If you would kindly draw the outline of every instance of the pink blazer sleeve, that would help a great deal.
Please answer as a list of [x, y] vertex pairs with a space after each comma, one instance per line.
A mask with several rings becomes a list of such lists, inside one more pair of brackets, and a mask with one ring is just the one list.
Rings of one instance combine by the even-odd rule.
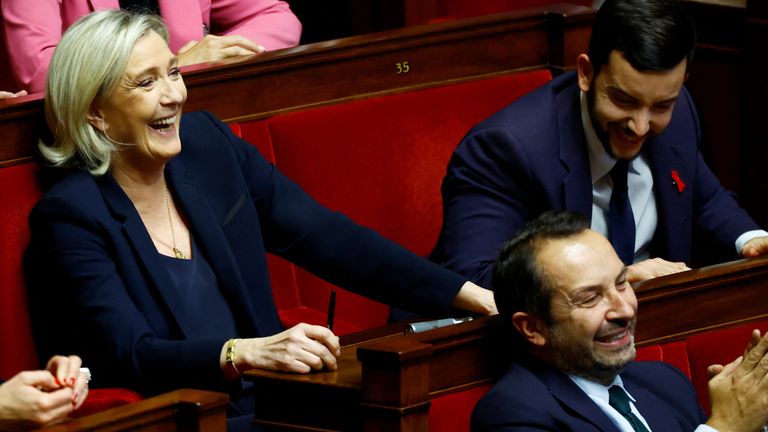
[[46, 73], [54, 50], [62, 35], [62, 24], [61, 6], [59, 0], [1, 0], [0, 5], [2, 9], [9, 64], [18, 83], [29, 92], [39, 92], [44, 90]]
[[273, 0], [212, 0], [210, 12], [211, 33], [218, 35], [237, 34], [248, 38], [271, 50], [298, 46], [302, 27], [298, 19], [290, 9], [288, 4], [283, 1]]
[[[295, 46], [300, 42], [301, 24], [285, 2], [277, 0], [199, 0], [199, 8], [196, 0], [159, 0], [162, 15], [166, 19], [171, 35], [171, 47], [175, 52], [188, 41], [201, 39], [203, 22], [211, 29], [211, 33], [220, 35], [237, 34], [248, 38], [271, 50]], [[3, 16], [9, 63], [20, 86], [30, 92], [44, 91], [46, 74], [54, 50], [63, 33], [78, 17], [88, 14], [93, 9], [118, 8], [118, 0], [0, 0]], [[62, 5], [62, 1], [66, 3], [66, 11]]]

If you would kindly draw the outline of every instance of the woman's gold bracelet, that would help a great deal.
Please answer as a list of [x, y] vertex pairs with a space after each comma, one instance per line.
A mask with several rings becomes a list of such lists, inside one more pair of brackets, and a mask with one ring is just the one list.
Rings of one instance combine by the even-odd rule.
[[240, 339], [229, 339], [226, 344], [226, 350], [225, 357], [226, 361], [234, 370], [238, 375], [241, 375], [235, 364], [236, 354], [235, 348], [237, 343]]

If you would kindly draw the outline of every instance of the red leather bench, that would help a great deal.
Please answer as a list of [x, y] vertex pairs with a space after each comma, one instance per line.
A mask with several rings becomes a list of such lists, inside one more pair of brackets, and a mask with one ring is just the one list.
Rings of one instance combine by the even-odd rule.
[[[422, 256], [428, 255], [437, 237], [442, 218], [440, 184], [450, 155], [465, 133], [474, 125], [519, 97], [551, 79], [550, 71], [542, 69], [522, 72], [462, 83], [320, 107], [276, 116], [268, 119], [241, 123], [233, 128], [247, 140], [253, 143], [283, 172], [298, 183], [317, 200]], [[283, 324], [289, 326], [302, 322], [324, 325], [331, 285], [275, 257], [270, 257], [270, 269], [274, 295]], [[385, 325], [390, 310], [386, 306], [342, 290], [338, 290], [335, 328], [337, 335]]]

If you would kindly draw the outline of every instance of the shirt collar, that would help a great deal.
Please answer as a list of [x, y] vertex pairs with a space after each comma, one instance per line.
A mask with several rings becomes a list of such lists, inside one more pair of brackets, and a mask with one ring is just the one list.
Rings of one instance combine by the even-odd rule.
[[624, 388], [622, 379], [618, 374], [609, 385], [605, 386], [601, 384], [582, 377], [568, 374], [569, 378], [576, 384], [589, 396], [599, 398], [609, 405], [609, 388], [615, 385], [617, 385], [623, 389], [633, 403], [635, 402], [634, 397]]
[[580, 90], [580, 107], [582, 124], [587, 144], [591, 175], [592, 185], [608, 174], [616, 163], [616, 160], [608, 154], [597, 136], [596, 132], [592, 123], [588, 107], [586, 94]]

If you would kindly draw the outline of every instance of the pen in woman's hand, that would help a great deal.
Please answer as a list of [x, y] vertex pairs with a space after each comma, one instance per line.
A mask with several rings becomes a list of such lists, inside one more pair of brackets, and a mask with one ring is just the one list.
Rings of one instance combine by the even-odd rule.
[[336, 293], [335, 289], [332, 289], [330, 295], [328, 310], [327, 319], [327, 327], [331, 330], [333, 330], [334, 320], [335, 309]]

